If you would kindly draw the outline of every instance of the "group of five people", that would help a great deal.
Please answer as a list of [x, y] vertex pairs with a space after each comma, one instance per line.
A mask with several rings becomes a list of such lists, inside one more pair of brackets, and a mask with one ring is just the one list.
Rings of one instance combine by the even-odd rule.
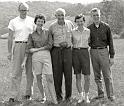
[[[53, 102], [55, 104], [61, 103], [63, 99], [62, 90], [63, 74], [65, 79], [65, 100], [69, 102], [72, 94], [72, 71], [73, 69], [76, 76], [76, 86], [79, 94], [79, 98], [78, 102], [82, 102], [83, 100], [88, 103], [90, 102], [89, 98], [90, 78], [90, 56], [93, 67], [93, 70], [98, 90], [98, 95], [96, 99], [104, 98], [104, 93], [102, 85], [102, 73], [103, 75], [106, 88], [107, 96], [110, 101], [114, 101], [113, 87], [110, 66], [114, 64], [114, 53], [115, 55], [113, 44], [112, 36], [110, 28], [108, 25], [100, 20], [100, 10], [97, 8], [93, 8], [91, 11], [91, 16], [94, 22], [86, 28], [84, 25], [85, 21], [85, 17], [82, 14], [75, 16], [74, 22], [76, 23], [77, 27], [74, 27], [73, 23], [69, 20], [65, 20], [65, 9], [60, 8], [55, 11], [55, 16], [57, 20], [50, 25], [49, 29], [44, 29], [44, 25], [46, 21], [44, 15], [36, 15], [34, 19], [26, 15], [30, 7], [25, 3], [21, 3], [18, 8], [20, 15], [10, 21], [8, 28], [9, 28], [8, 47], [9, 54], [7, 59], [13, 59], [13, 67], [12, 88], [11, 93], [13, 97], [9, 99], [13, 101], [18, 99], [23, 69], [26, 68], [27, 83], [25, 99], [30, 99], [32, 95], [33, 78], [33, 72], [37, 80], [37, 84], [40, 91], [42, 97], [40, 101], [43, 102], [46, 100], [46, 96], [44, 92], [44, 88], [42, 75], [45, 75], [48, 87], [49, 92]], [[83, 73], [84, 77], [84, 91], [82, 87], [82, 82], [81, 77]], [[90, 54], [89, 51], [89, 45], [90, 47]]]

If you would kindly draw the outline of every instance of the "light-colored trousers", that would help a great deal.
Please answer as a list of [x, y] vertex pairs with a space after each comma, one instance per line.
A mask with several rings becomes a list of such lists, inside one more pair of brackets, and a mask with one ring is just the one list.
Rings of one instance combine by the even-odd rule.
[[95, 81], [97, 85], [98, 91], [98, 96], [99, 96], [103, 95], [104, 97], [104, 93], [102, 83], [102, 73], [103, 75], [103, 76], [105, 84], [107, 95], [108, 98], [113, 96], [113, 89], [112, 74], [110, 68], [109, 53], [107, 48], [105, 49], [91, 49], [90, 51], [92, 64], [94, 72]]
[[53, 74], [52, 70], [52, 66], [51, 59], [50, 51], [46, 50], [41, 50], [43, 51], [40, 51], [33, 53], [32, 58], [33, 71], [35, 75], [44, 74], [44, 75], [48, 75]]
[[[24, 59], [26, 46], [26, 43], [15, 43], [14, 47], [13, 48], [13, 61], [12, 76], [12, 81], [11, 92], [12, 96], [16, 97], [17, 96], [19, 95], [21, 82], [22, 77], [22, 73], [23, 69], [22, 70], [21, 65]], [[26, 90], [26, 95], [30, 95], [30, 96], [32, 95], [33, 85], [33, 79], [32, 64], [32, 57], [29, 53], [26, 63], [26, 68], [25, 66], [26, 70], [26, 77], [27, 81]]]

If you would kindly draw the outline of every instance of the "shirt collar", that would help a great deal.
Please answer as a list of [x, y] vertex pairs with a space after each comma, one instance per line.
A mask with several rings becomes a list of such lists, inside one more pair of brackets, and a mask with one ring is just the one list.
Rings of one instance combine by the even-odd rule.
[[[68, 23], [66, 19], [65, 18], [63, 26], [67, 26]], [[56, 21], [56, 24], [60, 26], [62, 26], [58, 24], [58, 21]]]
[[[86, 31], [88, 29], [86, 27], [82, 27], [85, 29], [82, 31]], [[77, 31], [79, 31], [77, 26], [75, 29]]]
[[94, 24], [96, 23], [93, 23], [94, 27], [97, 28], [99, 28], [102, 24], [101, 20], [98, 26], [98, 27]]
[[[43, 28], [42, 26], [42, 33], [45, 29], [44, 26]], [[36, 28], [34, 32], [37, 33], [37, 32]]]

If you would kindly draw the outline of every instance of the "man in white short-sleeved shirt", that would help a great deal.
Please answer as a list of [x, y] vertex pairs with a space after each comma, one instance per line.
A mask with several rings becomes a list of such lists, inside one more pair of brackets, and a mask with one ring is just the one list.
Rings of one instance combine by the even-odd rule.
[[[8, 44], [8, 58], [9, 60], [13, 59], [12, 79], [11, 96], [13, 97], [9, 99], [12, 101], [13, 101], [17, 100], [20, 94], [19, 95], [21, 81], [22, 75], [22, 70], [23, 70], [21, 66], [22, 63], [25, 55], [25, 51], [29, 34], [31, 34], [35, 28], [34, 19], [31, 17], [27, 16], [27, 13], [29, 9], [28, 5], [25, 3], [21, 3], [18, 8], [19, 14], [21, 14], [17, 17], [11, 20], [10, 21], [8, 27], [9, 31]], [[27, 80], [26, 93], [25, 97], [26, 99], [30, 99], [32, 92], [33, 80], [32, 65], [32, 61], [31, 54], [29, 54], [26, 64], [26, 74]]]
[[29, 34], [32, 33], [33, 30], [34, 20], [32, 17], [26, 16], [26, 18], [24, 19], [20, 18], [20, 16], [19, 16], [15, 18], [10, 21], [8, 28], [13, 31], [14, 31], [13, 37], [14, 35], [14, 41], [27, 41], [28, 39]]

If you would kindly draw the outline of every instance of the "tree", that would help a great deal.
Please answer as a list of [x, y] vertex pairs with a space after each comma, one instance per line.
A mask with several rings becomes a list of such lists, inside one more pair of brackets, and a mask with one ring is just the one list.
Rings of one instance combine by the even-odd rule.
[[120, 0], [114, 0], [110, 1], [106, 0], [102, 0], [104, 1], [101, 3], [101, 7], [103, 18], [104, 16], [103, 20], [109, 24], [111, 28], [113, 33], [119, 34], [122, 29], [124, 26], [124, 5], [123, 7], [124, 2]]

